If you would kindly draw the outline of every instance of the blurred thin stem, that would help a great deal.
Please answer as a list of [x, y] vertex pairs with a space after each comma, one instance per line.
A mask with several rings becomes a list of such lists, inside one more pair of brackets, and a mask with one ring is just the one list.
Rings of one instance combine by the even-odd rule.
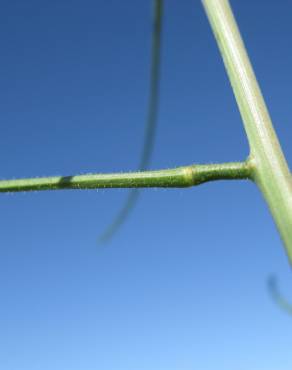
[[278, 287], [277, 280], [275, 276], [270, 276], [268, 280], [268, 288], [272, 298], [279, 307], [289, 314], [292, 315], [292, 304], [279, 292]]
[[[139, 171], [146, 171], [149, 167], [153, 150], [157, 124], [159, 99], [160, 68], [161, 50], [161, 38], [162, 22], [163, 0], [154, 0], [154, 17], [153, 21], [152, 44], [151, 59], [150, 82], [150, 87], [145, 131], [143, 149], [139, 166]], [[129, 193], [125, 202], [121, 209], [116, 216], [114, 220], [106, 229], [102, 234], [99, 239], [100, 242], [108, 241], [125, 221], [136, 203], [140, 193], [138, 189], [132, 189]]]

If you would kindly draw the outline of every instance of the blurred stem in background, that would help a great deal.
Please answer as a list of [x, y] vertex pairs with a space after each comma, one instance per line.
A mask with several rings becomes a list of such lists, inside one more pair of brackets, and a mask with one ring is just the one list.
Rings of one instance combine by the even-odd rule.
[[271, 275], [268, 280], [268, 283], [267, 281], [269, 291], [272, 298], [278, 306], [288, 313], [288, 314], [292, 315], [292, 304], [288, 302], [288, 300], [279, 292], [278, 287], [277, 280], [275, 276]]
[[[149, 169], [152, 154], [154, 146], [155, 137], [158, 117], [159, 99], [160, 70], [161, 48], [162, 19], [163, 7], [163, 0], [154, 0], [154, 13], [152, 37], [151, 63], [150, 76], [150, 86], [148, 106], [144, 139], [143, 149], [139, 166], [139, 171], [144, 171]], [[132, 189], [129, 193], [125, 202], [113, 221], [100, 236], [99, 241], [101, 243], [108, 241], [116, 233], [119, 228], [125, 221], [135, 205], [138, 199], [140, 193], [140, 189]]]

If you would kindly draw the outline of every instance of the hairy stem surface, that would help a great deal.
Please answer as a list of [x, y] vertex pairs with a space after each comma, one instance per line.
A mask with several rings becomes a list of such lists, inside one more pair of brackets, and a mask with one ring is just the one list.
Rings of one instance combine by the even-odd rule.
[[74, 189], [122, 188], [140, 188], [161, 187], [165, 188], [172, 187], [174, 188], [194, 186], [209, 181], [228, 179], [246, 179], [251, 178], [251, 167], [249, 161], [245, 162], [235, 162], [219, 164], [197, 165], [186, 166], [170, 169], [151, 171], [107, 174], [89, 174], [73, 176], [59, 177], [47, 177], [26, 179], [6, 180], [0, 180], [0, 192], [13, 192], [32, 191], [51, 190]]

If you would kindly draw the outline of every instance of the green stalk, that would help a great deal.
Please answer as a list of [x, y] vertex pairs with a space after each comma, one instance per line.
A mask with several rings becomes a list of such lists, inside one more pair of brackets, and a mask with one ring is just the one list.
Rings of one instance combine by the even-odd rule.
[[123, 173], [105, 174], [89, 174], [73, 176], [59, 177], [47, 177], [26, 179], [4, 180], [0, 180], [0, 192], [15, 192], [30, 191], [51, 190], [74, 189], [123, 188], [140, 188], [161, 187], [166, 188], [170, 187], [174, 188], [194, 186], [209, 181], [228, 179], [247, 179], [251, 177], [251, 168], [249, 162], [232, 162], [231, 163], [200, 165], [194, 165], [186, 166], [170, 169], [150, 171]]
[[210, 22], [221, 53], [234, 92], [250, 145], [250, 160], [253, 170], [253, 179], [259, 187], [267, 202], [275, 221], [285, 246], [290, 261], [292, 264], [292, 182], [290, 172], [275, 132], [267, 109], [246, 51], [230, 6], [228, 0], [203, 0], [203, 4], [207, 13]]

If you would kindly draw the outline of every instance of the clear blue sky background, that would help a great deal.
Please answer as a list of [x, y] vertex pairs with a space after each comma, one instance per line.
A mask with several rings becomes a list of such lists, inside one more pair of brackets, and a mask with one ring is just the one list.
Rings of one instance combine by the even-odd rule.
[[[270, 272], [278, 274], [281, 291], [292, 299], [292, 276], [280, 239], [262, 196], [253, 184], [244, 181], [232, 182], [223, 181], [189, 189], [144, 191], [135, 210], [111, 243], [101, 247], [97, 245], [97, 237], [111, 221], [127, 195], [127, 190], [69, 191], [1, 195], [0, 272], [0, 368], [7, 370], [234, 370], [292, 370], [292, 319], [275, 305], [267, 292], [266, 281]], [[0, 17], [1, 52], [0, 95], [1, 136], [0, 140], [1, 178], [9, 178], [134, 170], [139, 163], [148, 95], [152, 1], [74, 0], [11, 0], [2, 3]], [[164, 168], [187, 164], [242, 160], [248, 155], [248, 147], [241, 121], [223, 65], [200, 1], [190, 0], [166, 0], [163, 36], [163, 54], [159, 124], [151, 168]], [[232, 4], [287, 159], [292, 163], [292, 96], [291, 1], [233, 0]]]

